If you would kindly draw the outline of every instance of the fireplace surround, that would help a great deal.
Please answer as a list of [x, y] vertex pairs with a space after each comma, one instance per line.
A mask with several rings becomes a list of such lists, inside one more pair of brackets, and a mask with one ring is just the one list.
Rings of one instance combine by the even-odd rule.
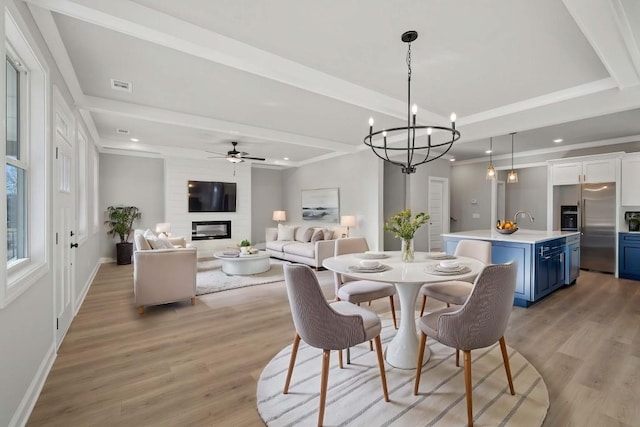
[[198, 240], [231, 239], [231, 221], [192, 221], [192, 231], [191, 240], [193, 241]]

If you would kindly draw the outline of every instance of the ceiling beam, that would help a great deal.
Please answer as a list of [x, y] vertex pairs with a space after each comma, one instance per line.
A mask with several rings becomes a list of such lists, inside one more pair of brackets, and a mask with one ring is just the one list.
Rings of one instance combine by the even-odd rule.
[[92, 112], [100, 113], [133, 118], [149, 121], [211, 131], [227, 132], [231, 129], [235, 130], [241, 135], [263, 140], [324, 149], [347, 153], [356, 151], [357, 147], [349, 144], [270, 129], [194, 115], [164, 109], [91, 96], [84, 96], [80, 107]]
[[618, 0], [562, 0], [565, 6], [611, 76], [616, 82], [619, 88], [623, 89], [640, 84], [640, 75], [634, 65], [622, 34], [625, 30], [620, 28], [612, 3]]

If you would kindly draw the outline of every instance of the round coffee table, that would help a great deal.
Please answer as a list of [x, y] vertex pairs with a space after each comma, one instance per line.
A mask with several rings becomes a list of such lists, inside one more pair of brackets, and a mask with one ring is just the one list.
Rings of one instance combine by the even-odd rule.
[[270, 268], [270, 256], [264, 252], [260, 252], [256, 254], [240, 255], [236, 257], [230, 257], [220, 252], [214, 254], [214, 257], [221, 260], [222, 264], [222, 270], [225, 274], [232, 275], [249, 275], [256, 274], [268, 271]]

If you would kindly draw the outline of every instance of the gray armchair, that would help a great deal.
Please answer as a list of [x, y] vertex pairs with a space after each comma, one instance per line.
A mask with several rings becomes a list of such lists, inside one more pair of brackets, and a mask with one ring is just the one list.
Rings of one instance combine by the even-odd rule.
[[384, 397], [385, 401], [389, 402], [384, 364], [382, 357], [380, 334], [381, 324], [379, 317], [375, 313], [347, 302], [334, 302], [330, 304], [325, 300], [316, 277], [311, 268], [305, 265], [285, 263], [284, 268], [285, 283], [294, 324], [296, 331], [288, 370], [283, 393], [288, 393], [299, 344], [301, 338], [309, 345], [323, 350], [320, 401], [319, 405], [318, 426], [322, 426], [326, 399], [330, 353], [331, 350], [341, 350], [357, 344], [371, 340], [375, 340], [378, 361]]
[[445, 308], [422, 317], [419, 322], [421, 337], [418, 355], [414, 393], [418, 394], [425, 344], [428, 336], [447, 346], [464, 351], [465, 384], [467, 405], [468, 426], [473, 426], [471, 371], [471, 350], [487, 347], [499, 342], [511, 395], [515, 394], [504, 337], [504, 333], [512, 310], [515, 288], [517, 267], [513, 261], [507, 264], [487, 266], [477, 278], [468, 299], [462, 306]]

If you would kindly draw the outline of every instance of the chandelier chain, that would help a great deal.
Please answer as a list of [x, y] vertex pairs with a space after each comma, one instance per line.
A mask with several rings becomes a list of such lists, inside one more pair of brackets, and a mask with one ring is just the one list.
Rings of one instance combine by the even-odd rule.
[[408, 44], [408, 49], [406, 59], [406, 61], [408, 69], [408, 77], [410, 81], [412, 73], [411, 62], [411, 43]]

